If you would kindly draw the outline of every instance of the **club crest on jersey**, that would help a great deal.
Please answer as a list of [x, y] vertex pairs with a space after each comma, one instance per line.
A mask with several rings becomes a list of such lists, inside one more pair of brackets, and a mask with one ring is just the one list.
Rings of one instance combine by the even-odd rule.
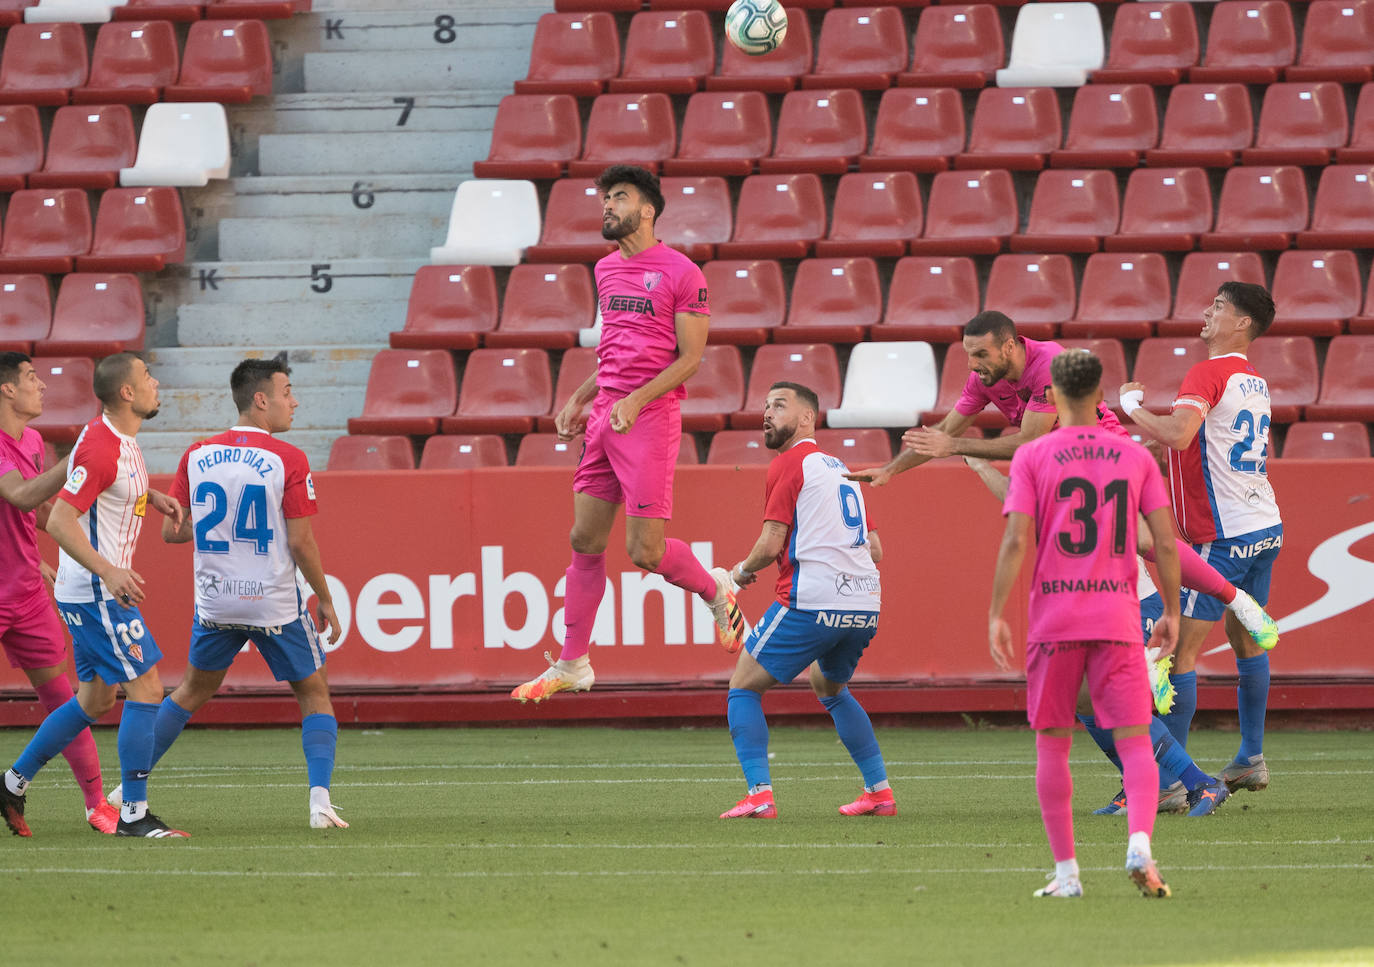
[[314, 488], [312, 476], [308, 472], [305, 480], [308, 498], [311, 502], [316, 500], [315, 488]]
[[70, 471], [64, 489], [74, 495], [79, 493], [87, 478], [88, 474], [85, 466], [77, 466]]
[[141, 662], [143, 661], [143, 653], [140, 645], [136, 644], [131, 644], [127, 650], [129, 655], [134, 661]]
[[643, 283], [646, 290], [650, 292], [659, 284], [663, 277], [663, 273], [659, 271], [645, 271], [643, 274]]

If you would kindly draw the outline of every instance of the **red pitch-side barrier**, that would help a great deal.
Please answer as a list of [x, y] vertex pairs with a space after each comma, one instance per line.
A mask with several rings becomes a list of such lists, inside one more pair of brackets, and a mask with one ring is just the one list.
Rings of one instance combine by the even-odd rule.
[[[598, 688], [592, 693], [524, 709], [497, 694], [537, 673], [561, 639], [563, 579], [571, 519], [570, 470], [501, 469], [454, 472], [317, 473], [320, 511], [315, 528], [345, 634], [329, 657], [329, 677], [352, 721], [421, 721], [688, 715], [723, 707], [717, 687], [727, 679], [734, 661], [714, 643], [713, 623], [703, 603], [629, 564], [618, 525], [608, 552], [608, 590], [597, 619], [593, 650]], [[985, 644], [986, 609], [1002, 523], [997, 502], [961, 463], [946, 461], [914, 471], [864, 495], [885, 547], [881, 627], [855, 678], [880, 693], [886, 711], [1008, 710], [1023, 707], [1018, 678], [996, 672]], [[1268, 468], [1285, 515], [1285, 546], [1276, 566], [1270, 608], [1285, 634], [1272, 659], [1274, 708], [1374, 708], [1374, 466], [1369, 462], [1274, 462]], [[678, 470], [672, 535], [688, 541], [704, 563], [732, 564], [748, 553], [761, 527], [763, 468], [684, 467]], [[167, 657], [160, 667], [168, 684], [180, 679], [192, 609], [191, 548], [162, 544], [157, 516], [151, 514], [134, 565], [147, 580], [146, 622]], [[208, 709], [197, 721], [295, 721], [294, 703], [255, 656], [244, 655], [225, 684], [239, 695], [274, 694]], [[1235, 675], [1231, 653], [1217, 630], [1198, 669], [1203, 677]], [[0, 725], [38, 721], [32, 701], [0, 703]], [[743, 593], [745, 614], [757, 618], [770, 601], [771, 583]], [[31, 695], [18, 671], [0, 668], [0, 691], [16, 699]], [[1009, 613], [1016, 633], [1024, 636], [1027, 566]], [[777, 699], [786, 710], [811, 711], [812, 699]]]

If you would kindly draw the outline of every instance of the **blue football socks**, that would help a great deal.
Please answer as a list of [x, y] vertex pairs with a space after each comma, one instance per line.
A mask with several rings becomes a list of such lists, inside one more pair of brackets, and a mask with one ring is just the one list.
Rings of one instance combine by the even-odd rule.
[[121, 766], [122, 797], [125, 802], [143, 802], [147, 800], [147, 780], [153, 764], [153, 731], [159, 705], [154, 703], [137, 702], [126, 700], [123, 707], [117, 740], [117, 747]]
[[1078, 715], [1077, 718], [1100, 749], [1120, 772], [1124, 768], [1116, 751], [1112, 730], [1098, 727], [1094, 715]]
[[74, 695], [70, 700], [52, 711], [44, 720], [13, 766], [13, 771], [30, 782], [46, 763], [69, 745], [81, 731], [95, 722], [81, 707]]
[[1268, 653], [1262, 653], [1253, 657], [1235, 659], [1239, 676], [1238, 695], [1238, 709], [1241, 744], [1235, 762], [1249, 765], [1251, 757], [1262, 754], [1266, 711], [1270, 680], [1270, 666]]
[[181, 707], [168, 695], [159, 706], [154, 724], [153, 764], [156, 765], [179, 736], [192, 716], [191, 712]]
[[770, 774], [767, 756], [768, 736], [768, 727], [762, 708], [762, 695], [752, 690], [733, 688], [728, 692], [727, 715], [731, 738], [747, 784], [749, 788], [770, 783]]
[[303, 717], [302, 726], [302, 744], [307, 766], [309, 786], [329, 788], [334, 767], [338, 728], [336, 718], [332, 715], [317, 713]]
[[1211, 777], [1197, 768], [1190, 756], [1174, 739], [1166, 723], [1158, 716], [1153, 716], [1150, 725], [1150, 736], [1160, 774], [1160, 789], [1167, 789], [1180, 779], [1188, 790], [1211, 781]]
[[866, 787], [870, 789], [887, 779], [885, 766], [871, 722], [866, 712], [846, 687], [836, 696], [819, 698], [821, 702], [832, 716], [839, 737], [860, 770]]
[[1176, 691], [1175, 700], [1172, 710], [1163, 718], [1176, 743], [1186, 749], [1190, 727], [1197, 708], [1197, 675], [1193, 672], [1170, 674], [1170, 680]]

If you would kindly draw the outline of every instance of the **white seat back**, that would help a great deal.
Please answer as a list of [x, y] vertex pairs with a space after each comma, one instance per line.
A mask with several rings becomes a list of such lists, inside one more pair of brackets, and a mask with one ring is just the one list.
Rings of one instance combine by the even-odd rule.
[[925, 342], [869, 342], [855, 345], [848, 363], [841, 407], [828, 411], [826, 422], [829, 427], [893, 427], [906, 428], [916, 426], [922, 412], [931, 410], [936, 402], [939, 380], [932, 346]]

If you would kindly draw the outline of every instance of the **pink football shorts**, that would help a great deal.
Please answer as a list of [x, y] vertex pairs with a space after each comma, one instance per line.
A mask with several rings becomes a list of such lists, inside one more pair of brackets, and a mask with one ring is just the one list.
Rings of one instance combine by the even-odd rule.
[[574, 476], [573, 490], [612, 503], [625, 503], [627, 516], [671, 519], [673, 499], [673, 476], [681, 439], [680, 402], [675, 398], [660, 398], [642, 409], [629, 433], [621, 434], [612, 429], [609, 422], [611, 407], [618, 398], [602, 391], [595, 399], [587, 422], [584, 450]]
[[1078, 691], [1086, 673], [1097, 724], [1104, 729], [1148, 724], [1151, 717], [1151, 700], [1147, 669], [1140, 642], [1097, 641], [1030, 642], [1027, 652], [1027, 713], [1033, 729], [1070, 728], [1074, 725]]
[[40, 589], [29, 597], [7, 602], [0, 602], [0, 642], [12, 667], [23, 670], [46, 668], [61, 664], [67, 658], [66, 638], [52, 601], [45, 589]]

